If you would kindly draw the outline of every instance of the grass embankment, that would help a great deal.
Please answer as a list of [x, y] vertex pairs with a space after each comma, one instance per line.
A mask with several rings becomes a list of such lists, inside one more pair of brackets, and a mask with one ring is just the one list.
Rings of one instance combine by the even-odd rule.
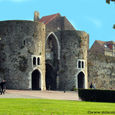
[[0, 115], [93, 115], [91, 114], [96, 115], [115, 115], [115, 103], [103, 103], [91, 102], [87, 102], [69, 101], [58, 100], [34, 99], [0, 99]]

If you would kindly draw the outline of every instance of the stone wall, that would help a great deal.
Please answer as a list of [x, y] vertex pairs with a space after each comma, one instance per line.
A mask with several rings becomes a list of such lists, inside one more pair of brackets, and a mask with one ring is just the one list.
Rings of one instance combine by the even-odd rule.
[[75, 30], [75, 29], [72, 24], [68, 21], [68, 20], [65, 16], [63, 17], [62, 18], [62, 23], [63, 27], [62, 25], [62, 30]]
[[92, 52], [103, 54], [104, 56], [104, 48], [101, 44], [100, 46], [100, 43], [96, 40], [92, 46], [89, 50], [90, 53], [94, 53]]
[[[40, 41], [40, 39], [45, 39], [45, 25], [37, 22], [29, 21], [3, 21], [1, 22], [0, 23], [0, 38], [1, 36], [0, 45], [0, 78], [2, 79], [6, 79], [7, 81], [7, 88], [18, 89], [31, 89], [31, 73], [34, 69], [32, 63], [32, 55], [37, 55], [37, 56], [41, 55], [44, 57], [40, 60], [44, 61], [42, 66], [44, 66], [43, 70], [45, 71], [45, 49], [45, 45], [43, 46], [41, 50], [40, 50], [39, 45], [41, 44], [37, 41]], [[45, 73], [44, 71], [43, 73]], [[41, 43], [42, 45], [42, 42]], [[40, 52], [41, 51], [41, 54]]]
[[105, 48], [104, 55], [109, 56], [113, 56], [114, 58], [115, 54], [113, 51], [114, 50], [108, 49]]
[[45, 45], [46, 33], [46, 29], [44, 24], [43, 23], [35, 22], [35, 28], [34, 35], [35, 33], [34, 38], [34, 44], [35, 50], [34, 51], [34, 55], [39, 57], [40, 59], [40, 65], [34, 66], [33, 65], [33, 70], [38, 69], [40, 71], [41, 75], [41, 90], [45, 90], [46, 89], [45, 76], [46, 71], [45, 60]]
[[90, 53], [89, 51], [88, 60], [88, 72], [89, 86], [91, 82], [95, 82], [96, 84], [96, 88], [103, 89], [115, 89], [115, 58], [110, 56], [105, 56], [100, 54]]
[[[63, 42], [63, 36], [62, 38], [63, 34], [62, 36], [63, 31], [61, 30], [74, 30], [73, 26], [72, 25], [65, 17], [57, 16], [57, 17], [47, 24], [46, 25], [46, 41], [48, 39], [49, 35], [52, 35], [50, 34], [54, 35], [55, 34], [54, 40], [55, 39], [57, 44], [55, 44], [55, 47], [58, 43], [59, 41], [59, 45], [58, 47], [59, 53], [58, 51], [59, 54], [58, 55], [62, 54], [61, 53]], [[60, 72], [61, 62], [61, 58], [62, 58], [60, 55], [56, 63], [57, 64], [51, 64], [53, 63], [49, 62], [53, 67], [55, 71], [56, 69], [57, 79], [56, 77], [57, 81], [56, 86], [57, 84], [57, 89], [63, 89], [63, 87], [59, 87], [60, 82], [59, 79], [60, 74], [59, 76], [60, 73], [59, 70]], [[70, 88], [68, 90], [72, 88], [70, 86]], [[63, 84], [65, 82], [64, 80]], [[64, 79], [66, 79], [65, 77]]]
[[47, 36], [50, 32], [56, 32], [61, 30], [62, 28], [62, 23], [61, 16], [57, 16], [57, 17], [47, 24], [46, 25], [46, 32]]
[[68, 21], [66, 17], [57, 16], [57, 17], [47, 24], [46, 25], [46, 32], [47, 36], [50, 32], [55, 32], [63, 30], [75, 30], [72, 24]]
[[[85, 74], [85, 88], [87, 88], [87, 54], [88, 38], [88, 34], [84, 32], [79, 31], [65, 30], [67, 31], [62, 31], [61, 46], [61, 54], [60, 67], [59, 82], [60, 82], [59, 87], [61, 89], [71, 90], [76, 87], [76, 88], [78, 87], [77, 84], [77, 76], [79, 72], [83, 71]], [[78, 59], [82, 59], [85, 60], [85, 67], [84, 69], [80, 69], [80, 71], [77, 67], [77, 63]]]

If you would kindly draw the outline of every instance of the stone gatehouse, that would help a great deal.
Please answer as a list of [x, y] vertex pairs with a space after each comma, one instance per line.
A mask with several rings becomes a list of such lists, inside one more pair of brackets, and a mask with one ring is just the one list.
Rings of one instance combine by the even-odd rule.
[[50, 89], [51, 90], [71, 90], [74, 88], [87, 88], [88, 86], [87, 71], [87, 52], [89, 44], [89, 36], [86, 32], [80, 31], [75, 30], [75, 29], [71, 23], [69, 22], [65, 16], [61, 16], [59, 13], [52, 15], [45, 16], [41, 18], [39, 17], [39, 13], [35, 11], [34, 17], [34, 21], [24, 20], [16, 20], [0, 21], [0, 79], [2, 80], [3, 79], [7, 80], [7, 88], [14, 89], [21, 89], [46, 90]]

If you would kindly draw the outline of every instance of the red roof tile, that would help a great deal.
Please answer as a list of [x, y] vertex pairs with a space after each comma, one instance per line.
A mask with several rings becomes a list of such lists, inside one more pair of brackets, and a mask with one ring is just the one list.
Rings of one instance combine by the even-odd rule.
[[113, 43], [115, 46], [115, 42], [111, 41], [104, 41], [96, 40], [97, 43], [101, 45], [100, 46], [104, 47], [102, 48], [107, 48], [112, 49], [113, 47]]
[[98, 40], [95, 41], [98, 42], [101, 46], [105, 46], [104, 45], [106, 42]]
[[56, 14], [55, 14], [47, 16], [42, 17], [39, 21], [45, 23], [43, 24], [47, 24], [55, 18], [56, 17], [61, 15], [58, 13]]

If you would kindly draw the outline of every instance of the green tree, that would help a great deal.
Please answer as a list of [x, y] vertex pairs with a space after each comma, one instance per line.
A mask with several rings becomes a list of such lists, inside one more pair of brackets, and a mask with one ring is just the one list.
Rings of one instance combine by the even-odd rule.
[[106, 0], [106, 3], [110, 4], [110, 1], [115, 2], [115, 0]]
[[[110, 4], [110, 1], [115, 2], [115, 0], [106, 0], [106, 3]], [[115, 29], [115, 23], [113, 26], [113, 29]]]

